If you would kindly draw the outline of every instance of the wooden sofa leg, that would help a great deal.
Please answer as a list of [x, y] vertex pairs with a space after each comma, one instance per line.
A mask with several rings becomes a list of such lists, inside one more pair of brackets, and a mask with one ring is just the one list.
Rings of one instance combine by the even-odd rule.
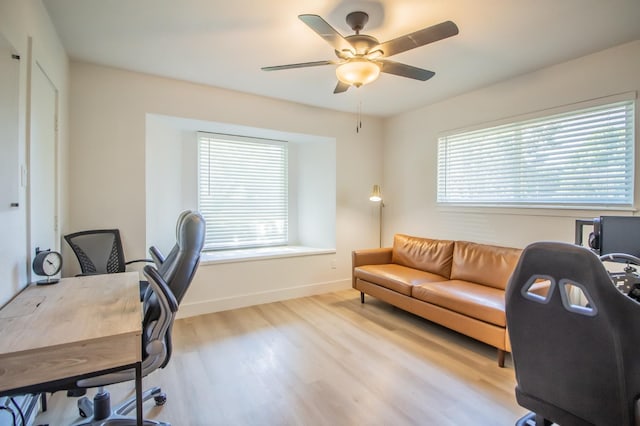
[[361, 302], [362, 303], [364, 303], [364, 296], [365, 296], [364, 292], [361, 292], [360, 296]]
[[502, 350], [503, 349], [498, 349], [498, 366], [503, 369], [505, 361], [505, 357], [506, 351]]

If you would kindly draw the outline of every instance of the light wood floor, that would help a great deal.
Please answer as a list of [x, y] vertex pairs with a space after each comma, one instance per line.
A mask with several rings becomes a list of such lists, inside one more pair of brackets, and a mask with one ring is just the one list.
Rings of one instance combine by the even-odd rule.
[[[497, 366], [495, 349], [383, 303], [369, 296], [362, 306], [357, 290], [339, 292], [177, 320], [174, 326], [174, 354], [168, 366], [149, 375], [143, 382], [144, 387], [161, 384], [169, 397], [165, 406], [156, 408], [151, 400], [145, 404], [145, 417], [171, 422], [173, 426], [195, 425], [511, 425], [526, 412], [516, 404], [513, 391], [515, 383], [514, 374], [509, 355], [504, 369]], [[65, 425], [77, 420], [76, 400], [60, 392], [50, 397], [48, 411], [39, 415], [35, 424]], [[132, 394], [134, 385], [127, 383], [109, 387], [115, 403]]]

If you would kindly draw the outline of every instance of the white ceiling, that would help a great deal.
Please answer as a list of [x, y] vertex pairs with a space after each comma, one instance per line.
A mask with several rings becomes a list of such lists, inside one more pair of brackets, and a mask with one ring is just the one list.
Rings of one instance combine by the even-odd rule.
[[[343, 111], [354, 112], [361, 101], [363, 114], [389, 116], [475, 89], [518, 75], [640, 38], [640, 0], [226, 0], [42, 0], [71, 59], [90, 62]], [[261, 67], [336, 58], [332, 48], [296, 17], [301, 13], [318, 14], [345, 36], [353, 33], [344, 20], [347, 13], [357, 10], [369, 12], [370, 20], [362, 33], [372, 35], [382, 42], [448, 20], [454, 21], [460, 29], [459, 35], [393, 56], [393, 60], [434, 71], [437, 75], [425, 82], [385, 74], [369, 85], [340, 94], [333, 94], [336, 81], [334, 65], [269, 72], [260, 71]]]

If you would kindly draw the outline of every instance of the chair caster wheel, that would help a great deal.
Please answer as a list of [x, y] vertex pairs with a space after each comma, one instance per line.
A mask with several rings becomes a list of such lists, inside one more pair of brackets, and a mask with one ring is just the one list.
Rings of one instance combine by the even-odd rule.
[[78, 409], [80, 417], [86, 418], [91, 417], [93, 414], [93, 405], [91, 401], [86, 397], [81, 397], [77, 402]]
[[161, 406], [165, 404], [167, 400], [167, 397], [165, 393], [161, 393], [160, 395], [154, 397], [155, 405], [157, 406]]

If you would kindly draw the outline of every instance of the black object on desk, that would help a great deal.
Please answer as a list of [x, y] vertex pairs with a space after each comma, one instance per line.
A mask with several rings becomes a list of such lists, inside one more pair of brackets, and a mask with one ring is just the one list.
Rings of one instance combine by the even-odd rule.
[[58, 252], [50, 250], [41, 250], [36, 247], [36, 255], [33, 261], [32, 266], [34, 273], [41, 276], [46, 276], [48, 279], [37, 281], [37, 285], [48, 285], [60, 282], [58, 278], [51, 278], [60, 272], [63, 263], [61, 254]]

